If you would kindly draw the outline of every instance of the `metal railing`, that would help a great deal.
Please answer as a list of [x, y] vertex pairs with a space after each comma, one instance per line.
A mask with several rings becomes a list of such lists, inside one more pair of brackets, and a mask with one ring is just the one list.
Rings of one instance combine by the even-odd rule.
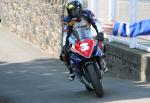
[[[126, 38], [122, 37], [115, 36], [111, 36], [110, 38], [109, 36], [109, 42], [115, 42], [127, 45], [130, 47], [128, 48], [135, 48], [140, 49], [145, 51], [150, 52], [150, 44], [150, 40], [148, 40], [149, 42], [146, 43], [149, 44], [149, 45], [146, 45], [143, 43], [137, 41], [142, 39], [139, 37]], [[131, 9], [130, 14], [130, 23], [132, 23], [136, 22], [137, 12], [137, 6], [138, 0], [130, 0], [130, 11]], [[112, 19], [116, 20], [116, 13], [117, 1], [119, 0], [109, 0], [109, 17], [110, 21]], [[95, 11], [102, 12], [104, 11], [96, 10], [96, 0], [92, 0], [92, 11], [97, 12]]]

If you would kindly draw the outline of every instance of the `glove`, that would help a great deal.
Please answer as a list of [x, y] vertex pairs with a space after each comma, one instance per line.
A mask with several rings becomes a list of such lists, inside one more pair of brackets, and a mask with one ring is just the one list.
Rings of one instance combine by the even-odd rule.
[[61, 53], [63, 54], [67, 54], [69, 52], [71, 45], [71, 44], [67, 45], [64, 45], [62, 48]]
[[69, 58], [70, 58], [68, 54], [60, 54], [60, 59], [63, 63], [64, 62], [68, 63], [70, 61]]
[[67, 47], [68, 46], [64, 45], [61, 50], [61, 55], [60, 53], [59, 59], [62, 61], [64, 61], [64, 56], [67, 52]]
[[97, 33], [97, 37], [96, 37], [98, 41], [104, 41], [104, 34], [102, 32], [98, 32], [100, 33]]
[[61, 61], [64, 61], [63, 56], [61, 53], [59, 57]]
[[62, 54], [66, 54], [68, 50], [68, 46], [64, 45], [62, 48], [61, 52]]

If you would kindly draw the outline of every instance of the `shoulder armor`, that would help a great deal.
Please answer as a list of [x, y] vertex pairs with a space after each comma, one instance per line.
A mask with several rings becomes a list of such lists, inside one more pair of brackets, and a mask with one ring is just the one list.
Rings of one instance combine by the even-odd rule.
[[72, 19], [68, 16], [66, 16], [63, 20], [64, 22], [68, 22], [68, 24], [71, 20]]
[[68, 16], [64, 18], [64, 25], [72, 26], [74, 23], [74, 21]]
[[94, 16], [94, 14], [89, 10], [83, 10], [82, 16], [85, 20], [90, 21]]

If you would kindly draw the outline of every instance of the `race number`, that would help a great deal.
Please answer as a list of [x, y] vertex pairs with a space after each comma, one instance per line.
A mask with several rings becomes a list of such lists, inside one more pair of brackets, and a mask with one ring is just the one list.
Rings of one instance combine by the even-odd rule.
[[89, 49], [89, 47], [88, 43], [83, 43], [81, 44], [80, 45], [81, 51], [85, 51]]

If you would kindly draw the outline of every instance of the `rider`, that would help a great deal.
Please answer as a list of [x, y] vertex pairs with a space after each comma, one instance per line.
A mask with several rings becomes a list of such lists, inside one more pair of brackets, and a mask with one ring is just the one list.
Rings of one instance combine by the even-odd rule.
[[79, 1], [75, 0], [70, 2], [66, 5], [68, 16], [67, 15], [64, 19], [64, 28], [63, 41], [63, 45], [60, 57], [61, 60], [66, 62], [66, 64], [69, 70], [69, 80], [74, 80], [75, 74], [73, 70], [73, 67], [70, 62], [70, 57], [68, 51], [69, 45], [71, 41], [71, 38], [73, 38], [72, 34], [77, 35], [79, 39], [83, 39], [91, 37], [93, 35], [90, 33], [90, 29], [91, 25], [93, 26], [96, 31], [97, 35], [96, 37], [98, 40], [99, 41], [103, 41], [104, 39], [104, 35], [98, 26], [100, 26], [99, 25], [98, 21], [94, 18], [94, 14], [89, 10], [83, 10], [82, 5]]

